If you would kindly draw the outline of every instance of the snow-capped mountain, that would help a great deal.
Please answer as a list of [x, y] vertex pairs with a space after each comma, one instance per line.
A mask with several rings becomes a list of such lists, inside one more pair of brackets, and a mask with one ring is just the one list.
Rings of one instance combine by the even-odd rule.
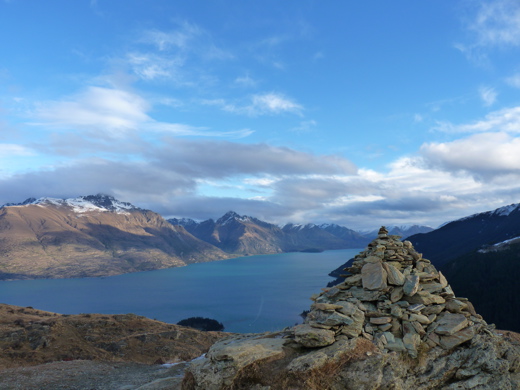
[[240, 215], [235, 212], [230, 211], [215, 221], [211, 219], [199, 223], [189, 219], [168, 219], [171, 224], [183, 226], [189, 232], [196, 237], [209, 243], [229, 253], [238, 254], [265, 254], [298, 251], [320, 251], [332, 249], [359, 248], [364, 247], [369, 241], [352, 230], [338, 225], [290, 224], [279, 226], [260, 220], [255, 217]]
[[[386, 226], [388, 230], [390, 235], [396, 235], [400, 236], [404, 239], [415, 234], [432, 232], [430, 231], [435, 230], [431, 227], [422, 225], [399, 225], [401, 226], [394, 225]], [[359, 231], [358, 233], [365, 237], [369, 238], [371, 240], [377, 237], [378, 232], [379, 228], [372, 230]]]
[[96, 195], [81, 196], [74, 198], [62, 199], [47, 197], [37, 198], [30, 198], [20, 203], [9, 203], [1, 207], [36, 205], [44, 206], [51, 205], [62, 207], [70, 207], [74, 213], [83, 213], [96, 211], [99, 212], [113, 212], [122, 214], [126, 214], [131, 210], [138, 210], [140, 209], [127, 202], [122, 202], [109, 195], [98, 194]]
[[513, 204], [488, 211], [475, 214], [447, 223], [437, 229], [425, 234], [414, 235], [408, 238], [419, 252], [439, 266], [466, 253], [473, 251], [520, 236], [520, 204]]
[[4, 205], [0, 210], [0, 279], [21, 278], [46, 278], [102, 276], [185, 265], [189, 263], [229, 258], [229, 255], [190, 234], [181, 226], [173, 226], [158, 214], [148, 210], [144, 210], [106, 195], [90, 195], [76, 198], [64, 199], [47, 198], [33, 199], [17, 204]]

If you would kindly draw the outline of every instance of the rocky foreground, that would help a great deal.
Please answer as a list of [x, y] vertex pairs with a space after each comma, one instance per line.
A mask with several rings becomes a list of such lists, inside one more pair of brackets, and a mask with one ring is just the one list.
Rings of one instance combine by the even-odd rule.
[[389, 236], [383, 227], [377, 238], [361, 253], [356, 257], [345, 281], [313, 297], [314, 302], [304, 324], [281, 332], [258, 335], [241, 335], [222, 340], [213, 345], [204, 358], [192, 363], [187, 370], [183, 383], [184, 390], [254, 389], [258, 390], [293, 389], [399, 389], [403, 390], [432, 389], [520, 389], [520, 343], [501, 336], [476, 313], [468, 299], [456, 297], [444, 276], [427, 260], [417, 253], [410, 242], [401, 242], [398, 236]]

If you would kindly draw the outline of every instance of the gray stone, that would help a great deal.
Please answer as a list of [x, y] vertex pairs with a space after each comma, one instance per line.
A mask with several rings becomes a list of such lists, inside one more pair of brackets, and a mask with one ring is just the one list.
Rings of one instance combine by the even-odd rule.
[[432, 294], [426, 291], [420, 291], [415, 294], [416, 295], [405, 297], [405, 299], [411, 304], [416, 304], [418, 303], [426, 305], [439, 304], [445, 303], [445, 299], [440, 296]]
[[403, 274], [396, 268], [392, 265], [388, 263], [383, 263], [384, 268], [387, 273], [387, 280], [388, 284], [397, 286], [401, 286], [405, 283], [405, 278]]
[[361, 271], [363, 288], [369, 290], [381, 290], [387, 287], [387, 273], [384, 269], [381, 263], [366, 263], [363, 267]]
[[312, 310], [307, 316], [306, 321], [311, 322], [316, 322], [328, 326], [333, 326], [345, 324], [346, 325], [350, 324], [354, 321], [350, 316], [346, 316], [338, 312], [325, 311], [317, 310]]
[[407, 310], [414, 312], [418, 312], [425, 308], [425, 305], [421, 304], [415, 304], [408, 306]]
[[409, 320], [412, 321], [416, 321], [420, 323], [425, 325], [430, 324], [430, 321], [427, 316], [420, 314], [416, 314], [414, 313], [410, 315]]
[[403, 352], [406, 351], [406, 348], [401, 338], [395, 338], [394, 341], [390, 342], [389, 341], [385, 347], [385, 348], [391, 351], [399, 352]]
[[410, 275], [406, 276], [405, 282], [403, 286], [403, 293], [408, 296], [412, 296], [416, 294], [418, 290], [419, 286], [420, 278], [416, 275]]
[[353, 287], [349, 290], [353, 297], [358, 299], [366, 304], [365, 301], [376, 301], [381, 297], [382, 293], [381, 291], [374, 291], [366, 290], [362, 288], [358, 287]]
[[321, 347], [329, 345], [335, 342], [335, 332], [330, 330], [314, 328], [307, 324], [297, 325], [294, 329], [295, 339], [298, 343], [306, 347]]
[[447, 310], [453, 313], [459, 313], [463, 310], [467, 308], [467, 303], [461, 301], [456, 299], [451, 299], [453, 300], [449, 300], [446, 304], [446, 310]]
[[443, 349], [448, 350], [453, 348], [471, 339], [475, 336], [476, 332], [475, 327], [467, 327], [448, 336], [441, 336], [439, 344]]
[[440, 335], [451, 335], [468, 326], [468, 321], [466, 317], [462, 314], [445, 313], [438, 318], [437, 322], [438, 326], [435, 330], [436, 333]]
[[389, 317], [374, 317], [370, 318], [370, 324], [381, 325], [386, 324], [391, 322], [393, 318]]
[[390, 299], [392, 303], [397, 302], [403, 297], [403, 288], [401, 287], [396, 287], [392, 292], [390, 298]]

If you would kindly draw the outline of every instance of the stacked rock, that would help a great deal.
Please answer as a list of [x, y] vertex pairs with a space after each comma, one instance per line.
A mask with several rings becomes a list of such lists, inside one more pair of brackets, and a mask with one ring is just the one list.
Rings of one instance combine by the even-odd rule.
[[383, 351], [407, 352], [411, 357], [417, 357], [419, 350], [428, 350], [437, 346], [447, 351], [469, 340], [479, 332], [487, 330], [488, 326], [481, 316], [475, 313], [473, 306], [466, 298], [456, 298], [445, 277], [427, 259], [423, 259], [421, 254], [417, 253], [409, 241], [400, 242], [400, 236], [389, 235], [384, 225], [379, 231], [378, 237], [370, 243], [366, 249], [355, 257], [352, 266], [346, 269], [352, 274], [347, 276], [345, 281], [331, 288], [323, 289], [322, 293], [311, 298], [314, 302], [304, 324], [295, 327], [295, 341], [306, 347], [319, 347], [333, 344], [339, 335], [345, 335], [350, 338], [364, 337], [370, 340]]

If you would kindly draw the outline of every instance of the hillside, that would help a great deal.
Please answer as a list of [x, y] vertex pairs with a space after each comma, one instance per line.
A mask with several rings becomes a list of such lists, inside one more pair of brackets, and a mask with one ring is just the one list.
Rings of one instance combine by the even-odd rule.
[[185, 265], [189, 263], [222, 259], [230, 257], [226, 253], [192, 236], [182, 226], [173, 226], [154, 212], [137, 208], [127, 203], [120, 202], [109, 196], [99, 195], [64, 200], [44, 198], [37, 200], [30, 200], [19, 205], [10, 205], [0, 208], [0, 279], [39, 278], [55, 278], [97, 276], [104, 276]]
[[409, 239], [419, 252], [423, 253], [424, 257], [429, 259], [435, 264], [440, 267], [449, 261], [470, 252], [492, 244], [520, 236], [520, 204], [514, 204], [489, 211], [476, 214], [451, 222], [429, 233], [412, 235]]
[[462, 296], [467, 297], [472, 301], [476, 310], [486, 318], [488, 322], [495, 323], [497, 328], [520, 332], [520, 303], [518, 298], [520, 294], [520, 247], [520, 243], [502, 246], [498, 250], [473, 251], [444, 264], [442, 271], [450, 281], [455, 291]]

